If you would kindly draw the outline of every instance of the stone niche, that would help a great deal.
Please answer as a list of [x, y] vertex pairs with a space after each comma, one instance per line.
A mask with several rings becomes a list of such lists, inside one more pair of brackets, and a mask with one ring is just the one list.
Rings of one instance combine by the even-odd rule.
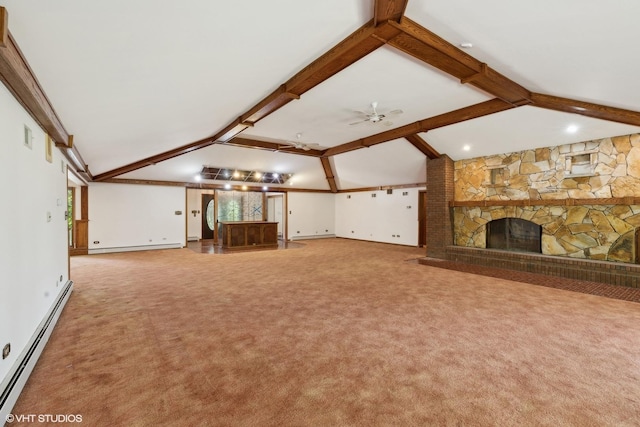
[[586, 259], [632, 263], [636, 261], [635, 246], [635, 229], [640, 226], [640, 205], [598, 205], [564, 206], [493, 206], [471, 207], [454, 207], [454, 245], [478, 248], [486, 248], [486, 224], [493, 220], [505, 218], [518, 218], [534, 222], [542, 227], [541, 245], [542, 254]]

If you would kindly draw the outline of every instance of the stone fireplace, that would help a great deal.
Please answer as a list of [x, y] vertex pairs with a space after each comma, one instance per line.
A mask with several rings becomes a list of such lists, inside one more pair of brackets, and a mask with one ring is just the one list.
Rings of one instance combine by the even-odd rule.
[[636, 263], [635, 236], [635, 226], [627, 220], [640, 218], [640, 205], [623, 206], [619, 205], [596, 205], [568, 206], [566, 201], [555, 201], [552, 205], [546, 204], [527, 206], [515, 206], [516, 202], [495, 202], [490, 204], [495, 206], [453, 206], [454, 226], [454, 244], [458, 246], [481, 248], [489, 248], [487, 235], [488, 225], [499, 219], [513, 218], [525, 220], [540, 227], [540, 254], [605, 261]]
[[[428, 202], [426, 240], [428, 257], [437, 258], [628, 286], [640, 287], [640, 133], [571, 144], [455, 161], [444, 155], [427, 163], [427, 188]], [[524, 232], [514, 219], [533, 222], [532, 230], [539, 229], [539, 239], [521, 239], [522, 235], [533, 231]], [[493, 237], [497, 229], [503, 236], [499, 238]]]

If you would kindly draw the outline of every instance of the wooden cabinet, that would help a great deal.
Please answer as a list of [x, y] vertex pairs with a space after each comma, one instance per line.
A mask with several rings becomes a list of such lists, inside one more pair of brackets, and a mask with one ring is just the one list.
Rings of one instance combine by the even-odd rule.
[[221, 222], [222, 240], [222, 247], [225, 249], [244, 249], [274, 247], [278, 247], [277, 236], [277, 222], [255, 221], [238, 221], [236, 222]]

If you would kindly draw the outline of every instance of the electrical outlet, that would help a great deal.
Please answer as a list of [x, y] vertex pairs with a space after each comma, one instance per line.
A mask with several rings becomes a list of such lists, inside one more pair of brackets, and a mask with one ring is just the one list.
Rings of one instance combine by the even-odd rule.
[[7, 358], [9, 355], [11, 350], [11, 346], [10, 343], [8, 343], [3, 347], [2, 354], [2, 358], [3, 360]]

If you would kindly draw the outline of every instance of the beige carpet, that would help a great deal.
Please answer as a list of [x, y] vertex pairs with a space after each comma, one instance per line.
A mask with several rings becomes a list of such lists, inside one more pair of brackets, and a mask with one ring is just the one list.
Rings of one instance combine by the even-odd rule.
[[219, 255], [199, 254], [187, 249], [74, 257], [71, 264], [75, 290], [42, 357], [13, 413], [82, 414], [85, 426], [635, 426], [640, 425], [640, 304], [421, 265], [407, 261], [425, 255], [422, 249], [337, 239], [307, 241], [303, 248]]

